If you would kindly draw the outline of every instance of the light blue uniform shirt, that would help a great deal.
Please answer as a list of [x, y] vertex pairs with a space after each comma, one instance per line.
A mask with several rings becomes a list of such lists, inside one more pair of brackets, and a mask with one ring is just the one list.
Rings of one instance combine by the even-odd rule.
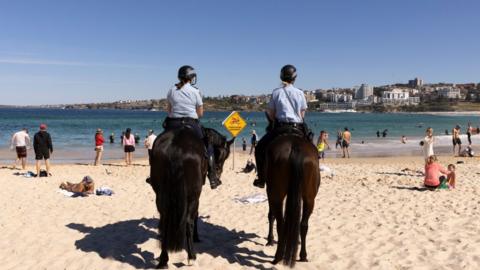
[[[301, 111], [306, 110], [307, 106], [306, 99], [304, 93], [300, 90], [296, 88], [291, 84], [275, 89], [272, 93], [272, 97], [268, 106], [269, 109], [275, 110], [275, 117], [279, 122], [296, 123], [303, 123], [303, 119], [301, 117]], [[289, 101], [288, 97], [290, 98], [291, 102]]]
[[169, 113], [169, 117], [174, 118], [178, 118], [187, 117], [191, 118], [198, 119], [198, 116], [196, 111], [197, 107], [201, 106], [203, 105], [202, 98], [198, 89], [194, 87], [188, 82], [179, 89], [175, 86], [169, 90], [167, 96], [167, 100], [171, 107], [171, 112]]

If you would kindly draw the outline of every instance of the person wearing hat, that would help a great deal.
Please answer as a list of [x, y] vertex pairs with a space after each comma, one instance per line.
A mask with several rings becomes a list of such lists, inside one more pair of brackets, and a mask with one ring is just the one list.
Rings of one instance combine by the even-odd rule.
[[155, 135], [153, 130], [149, 130], [148, 135], [145, 140], [144, 144], [148, 151], [149, 161], [150, 165], [151, 163], [152, 150], [153, 148], [154, 142], [157, 136]]
[[307, 109], [307, 104], [305, 96], [303, 92], [294, 86], [295, 81], [297, 77], [297, 69], [292, 65], [286, 65], [280, 70], [281, 87], [274, 89], [272, 93], [272, 97], [268, 105], [267, 111], [267, 115], [272, 124], [268, 127], [266, 133], [257, 144], [255, 150], [255, 155], [257, 167], [257, 177], [254, 181], [253, 185], [260, 188], [264, 188], [266, 181], [264, 173], [264, 161], [268, 144], [278, 135], [277, 129], [288, 126], [300, 130], [307, 138], [308, 128], [304, 121], [305, 113]]
[[103, 151], [104, 150], [103, 146], [104, 142], [104, 138], [102, 129], [98, 128], [95, 135], [95, 149], [96, 155], [94, 164], [95, 166], [100, 165], [101, 160]]
[[50, 156], [53, 152], [53, 146], [50, 134], [47, 131], [47, 124], [41, 124], [38, 132], [34, 136], [34, 140], [33, 144], [35, 155], [36, 163], [36, 167], [37, 177], [41, 176], [40, 175], [40, 161], [44, 159], [47, 175], [50, 176], [50, 161], [49, 163]]

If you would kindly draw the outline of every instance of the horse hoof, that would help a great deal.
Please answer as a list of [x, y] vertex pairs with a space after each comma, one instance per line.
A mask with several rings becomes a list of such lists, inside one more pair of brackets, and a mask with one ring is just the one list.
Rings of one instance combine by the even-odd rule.
[[299, 262], [308, 262], [308, 259], [306, 258], [300, 258]]
[[168, 264], [160, 264], [155, 268], [160, 269], [168, 269]]

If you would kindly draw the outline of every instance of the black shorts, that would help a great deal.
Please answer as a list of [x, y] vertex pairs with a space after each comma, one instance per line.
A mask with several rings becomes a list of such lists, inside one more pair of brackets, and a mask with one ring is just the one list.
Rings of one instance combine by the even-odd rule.
[[344, 148], [348, 148], [349, 147], [349, 143], [347, 141], [343, 140], [342, 143], [342, 147]]
[[452, 139], [452, 142], [454, 146], [458, 144], [459, 145], [463, 144], [462, 143], [460, 138], [455, 138], [457, 139]]
[[124, 152], [127, 153], [135, 152], [135, 146], [131, 145], [125, 145], [124, 148]]
[[18, 159], [19, 158], [26, 158], [27, 156], [27, 150], [26, 146], [19, 146], [21, 147], [16, 147], [16, 151]]
[[41, 160], [45, 159], [46, 160], [50, 158], [50, 151], [48, 150], [39, 150], [35, 152], [35, 159], [37, 160]]

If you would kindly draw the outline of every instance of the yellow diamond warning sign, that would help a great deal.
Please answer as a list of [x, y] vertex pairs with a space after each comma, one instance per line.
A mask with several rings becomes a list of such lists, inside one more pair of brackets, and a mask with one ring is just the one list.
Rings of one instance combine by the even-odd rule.
[[233, 137], [235, 137], [247, 126], [247, 122], [242, 118], [238, 112], [234, 111], [221, 123], [223, 124]]

